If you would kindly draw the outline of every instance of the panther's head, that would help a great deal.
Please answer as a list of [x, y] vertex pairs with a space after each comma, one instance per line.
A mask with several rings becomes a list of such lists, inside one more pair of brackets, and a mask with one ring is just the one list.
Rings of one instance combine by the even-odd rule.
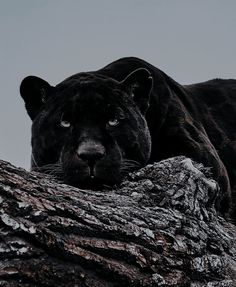
[[113, 79], [93, 73], [81, 73], [71, 77], [54, 87], [38, 77], [32, 76], [27, 77], [21, 82], [20, 92], [25, 104], [28, 113], [32, 121], [32, 169], [52, 174], [60, 178], [65, 182], [80, 187], [91, 187], [96, 186], [100, 183], [107, 185], [112, 185], [119, 182], [125, 174], [146, 164], [149, 159], [151, 150], [151, 139], [145, 116], [149, 103], [150, 92], [152, 88], [152, 78], [146, 69], [138, 69], [119, 82]]

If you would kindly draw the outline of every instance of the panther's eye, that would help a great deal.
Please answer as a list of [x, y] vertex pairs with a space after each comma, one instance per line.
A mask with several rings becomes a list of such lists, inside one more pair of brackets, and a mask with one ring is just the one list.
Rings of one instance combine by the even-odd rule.
[[60, 125], [60, 126], [64, 128], [68, 128], [72, 125], [71, 124], [70, 122], [65, 120], [61, 120]]
[[119, 125], [120, 121], [116, 118], [112, 119], [111, 118], [108, 122], [108, 124], [109, 126], [114, 127], [118, 125]]
[[67, 120], [67, 115], [66, 117], [64, 113], [62, 113], [60, 120], [60, 126], [64, 128], [69, 128], [71, 125], [70, 121]]

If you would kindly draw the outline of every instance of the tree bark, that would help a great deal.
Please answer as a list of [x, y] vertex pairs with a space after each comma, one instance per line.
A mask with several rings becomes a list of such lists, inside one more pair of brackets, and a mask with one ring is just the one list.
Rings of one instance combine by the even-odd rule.
[[131, 286], [185, 286], [232, 287], [236, 286], [236, 227], [217, 214], [214, 205], [220, 195], [217, 185], [211, 178], [207, 169], [185, 157], [176, 157], [146, 167], [130, 175], [119, 187], [99, 191], [83, 190], [62, 184], [45, 175], [17, 168], [6, 162], [0, 160], [0, 286], [75, 286], [98, 287]]

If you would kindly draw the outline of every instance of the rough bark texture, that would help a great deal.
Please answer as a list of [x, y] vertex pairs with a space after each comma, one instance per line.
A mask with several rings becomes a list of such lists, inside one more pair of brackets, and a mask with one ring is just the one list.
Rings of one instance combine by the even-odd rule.
[[194, 287], [207, 286], [236, 286], [236, 231], [234, 226], [217, 215], [213, 204], [219, 195], [216, 183], [210, 178], [206, 169], [184, 157], [177, 157], [148, 166], [128, 177], [118, 189], [98, 191], [82, 190], [55, 182], [47, 176], [19, 169], [0, 160], [0, 286], [86, 286], [90, 287], [131, 286], [190, 286]]

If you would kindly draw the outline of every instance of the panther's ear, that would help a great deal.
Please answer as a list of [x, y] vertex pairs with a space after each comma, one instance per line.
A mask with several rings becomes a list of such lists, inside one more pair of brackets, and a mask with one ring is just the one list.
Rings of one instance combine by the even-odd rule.
[[142, 113], [145, 114], [149, 106], [149, 103], [150, 93], [152, 89], [153, 81], [151, 74], [147, 69], [143, 68], [139, 68], [131, 73], [121, 82], [120, 83], [125, 90], [131, 95]]
[[42, 79], [38, 77], [34, 76], [28, 76], [21, 82], [20, 89], [20, 93], [25, 103], [25, 106], [28, 113], [32, 121], [36, 117], [39, 111], [42, 107], [48, 98], [49, 98], [52, 91], [53, 87], [49, 85], [49, 83]]

